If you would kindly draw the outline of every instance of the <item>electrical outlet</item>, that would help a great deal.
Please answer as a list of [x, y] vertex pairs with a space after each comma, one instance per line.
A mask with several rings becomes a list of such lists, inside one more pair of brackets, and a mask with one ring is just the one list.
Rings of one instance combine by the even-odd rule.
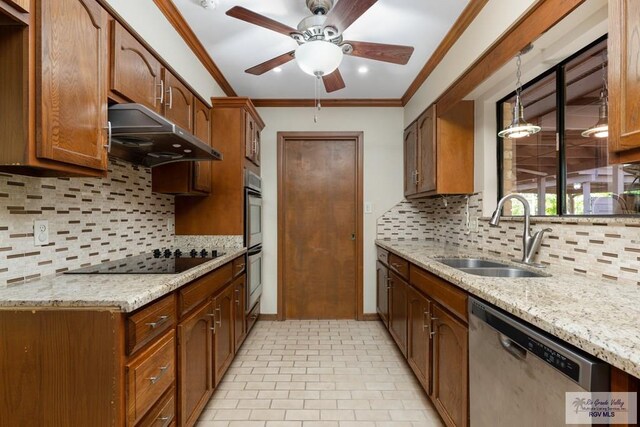
[[469, 231], [474, 232], [478, 232], [479, 227], [478, 218], [479, 217], [471, 217], [469, 223]]
[[167, 232], [172, 233], [174, 232], [175, 228], [174, 219], [172, 218], [168, 218], [167, 221]]
[[35, 220], [34, 223], [33, 233], [34, 237], [34, 246], [43, 246], [49, 244], [49, 226], [47, 220]]
[[365, 202], [364, 207], [364, 212], [365, 214], [369, 214], [373, 213], [373, 204], [370, 202]]

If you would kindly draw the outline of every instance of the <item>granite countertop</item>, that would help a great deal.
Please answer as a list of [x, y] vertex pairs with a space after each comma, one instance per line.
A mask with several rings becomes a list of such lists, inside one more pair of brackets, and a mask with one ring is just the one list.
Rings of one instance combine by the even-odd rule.
[[93, 307], [108, 308], [126, 312], [131, 312], [161, 297], [207, 273], [225, 264], [246, 252], [246, 248], [224, 248], [226, 254], [181, 273], [171, 274], [80, 274], [51, 276], [0, 289], [0, 308], [63, 307]]
[[[575, 275], [541, 270], [545, 274], [551, 273], [552, 277], [532, 278], [509, 278], [485, 277], [468, 274], [438, 262], [435, 258], [448, 257], [470, 257], [486, 259], [499, 259], [482, 251], [430, 241], [409, 241], [377, 240], [376, 244], [400, 256], [478, 297], [536, 326], [636, 377], [640, 377], [640, 286], [623, 285], [610, 281], [601, 281]], [[514, 261], [504, 259], [500, 261]]]

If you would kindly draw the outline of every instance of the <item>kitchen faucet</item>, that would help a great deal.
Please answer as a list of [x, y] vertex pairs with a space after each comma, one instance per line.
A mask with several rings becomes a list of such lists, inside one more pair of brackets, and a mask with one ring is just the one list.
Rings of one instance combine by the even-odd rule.
[[553, 231], [549, 228], [546, 228], [537, 232], [532, 235], [530, 225], [530, 206], [527, 200], [521, 195], [512, 193], [503, 197], [498, 203], [498, 205], [489, 222], [489, 226], [497, 227], [499, 224], [501, 211], [505, 202], [511, 199], [517, 199], [524, 205], [524, 226], [522, 242], [523, 246], [522, 250], [523, 254], [521, 262], [528, 265], [539, 267], [543, 267], [543, 265], [537, 264], [532, 261], [541, 244], [544, 233]]

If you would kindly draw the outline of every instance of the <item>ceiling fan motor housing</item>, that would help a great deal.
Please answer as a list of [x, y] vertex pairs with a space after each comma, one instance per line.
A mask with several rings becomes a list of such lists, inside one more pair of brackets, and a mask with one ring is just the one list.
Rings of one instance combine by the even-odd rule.
[[326, 16], [324, 15], [312, 15], [305, 18], [298, 24], [297, 28], [300, 34], [294, 33], [290, 35], [297, 41], [301, 43], [317, 40], [323, 40], [336, 43], [340, 43], [340, 34], [338, 30], [331, 26], [325, 26]]
[[319, 14], [322, 15], [326, 15], [329, 11], [333, 5], [333, 0], [307, 0], [306, 2], [307, 6], [311, 12], [315, 15]]

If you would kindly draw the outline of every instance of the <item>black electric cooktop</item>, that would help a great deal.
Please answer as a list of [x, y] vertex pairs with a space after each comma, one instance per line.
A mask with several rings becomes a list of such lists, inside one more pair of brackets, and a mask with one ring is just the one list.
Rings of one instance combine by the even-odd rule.
[[209, 251], [204, 249], [198, 251], [194, 249], [184, 252], [178, 249], [174, 251], [167, 249], [163, 251], [156, 248], [152, 253], [148, 253], [117, 260], [105, 262], [97, 265], [82, 268], [65, 272], [65, 274], [169, 274], [180, 273], [212, 260], [225, 254], [216, 250]]

